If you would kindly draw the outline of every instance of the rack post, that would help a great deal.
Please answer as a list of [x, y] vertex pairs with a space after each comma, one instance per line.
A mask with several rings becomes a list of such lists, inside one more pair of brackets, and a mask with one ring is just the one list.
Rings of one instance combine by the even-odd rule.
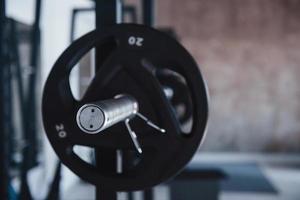
[[4, 46], [5, 14], [5, 0], [0, 0], [0, 88], [0, 141], [0, 193], [0, 199], [8, 199], [8, 155], [6, 141], [8, 141], [7, 138], [7, 133], [5, 129], [5, 113], [4, 109], [5, 94], [4, 89], [5, 83], [4, 78], [5, 66]]
[[[120, 22], [122, 17], [122, 4], [121, 0], [95, 0], [96, 25], [96, 29], [102, 30], [102, 28], [110, 26]], [[106, 172], [117, 171], [117, 151], [113, 150], [101, 148], [96, 148], [96, 165], [98, 169], [104, 173]], [[96, 200], [117, 200], [117, 191], [112, 191], [104, 190], [100, 185], [96, 185]], [[95, 59], [96, 67], [96, 72], [100, 68], [104, 58], [105, 51], [106, 50], [102, 48], [101, 50], [96, 48], [96, 61]]]
[[143, 17], [143, 24], [149, 26], [153, 27], [154, 26], [155, 16], [154, 9], [155, 5], [155, 1], [153, 0], [144, 0], [142, 1]]

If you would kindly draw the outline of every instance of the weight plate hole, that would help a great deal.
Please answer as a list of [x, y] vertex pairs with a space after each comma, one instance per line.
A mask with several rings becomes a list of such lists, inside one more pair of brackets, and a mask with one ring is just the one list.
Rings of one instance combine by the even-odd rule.
[[[85, 94], [87, 89], [90, 85], [95, 76], [96, 73], [95, 68], [95, 63], [92, 61], [95, 60], [96, 54], [95, 48], [93, 48], [90, 50], [80, 58], [80, 59], [72, 69], [69, 78], [69, 82], [72, 94], [74, 98], [78, 101], [82, 99]], [[105, 52], [101, 52], [102, 62], [97, 64], [100, 66], [111, 56], [113, 52], [117, 47], [117, 42], [114, 37], [109, 37], [104, 40], [101, 44], [96, 47], [100, 49], [105, 49]]]
[[[193, 102], [191, 96], [191, 92], [187, 84], [187, 80], [183, 75], [178, 72], [166, 67], [164, 68], [158, 68], [154, 63], [151, 63], [147, 60], [142, 63], [153, 70], [150, 71], [155, 71], [158, 79], [162, 87], [167, 98], [170, 102], [172, 106], [175, 116], [180, 124], [181, 132], [184, 136], [188, 136], [192, 132], [193, 122]], [[162, 65], [157, 65], [158, 67]]]
[[74, 145], [73, 147], [73, 151], [80, 159], [89, 164], [95, 166], [95, 150], [94, 148], [80, 145]]

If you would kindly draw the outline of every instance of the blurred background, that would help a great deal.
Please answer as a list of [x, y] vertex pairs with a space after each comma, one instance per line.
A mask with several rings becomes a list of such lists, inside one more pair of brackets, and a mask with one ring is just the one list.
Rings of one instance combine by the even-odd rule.
[[[210, 95], [210, 116], [206, 137], [198, 152], [188, 167], [198, 169], [203, 173], [209, 174], [207, 169], [221, 171], [226, 177], [213, 177], [208, 180], [199, 178], [197, 184], [206, 190], [211, 190], [211, 194], [204, 194], [205, 199], [240, 200], [265, 200], [272, 199], [296, 200], [300, 198], [300, 110], [300, 0], [209, 0], [157, 0], [154, 5], [155, 27], [171, 32], [189, 51], [195, 58], [207, 83]], [[94, 199], [94, 187], [81, 181], [65, 167], [60, 168], [57, 158], [47, 140], [43, 129], [40, 111], [42, 87], [54, 63], [63, 51], [76, 39], [95, 28], [95, 19], [94, 2], [90, 0], [7, 0], [1, 12], [5, 12], [7, 18], [0, 31], [5, 42], [1, 44], [6, 59], [1, 61], [3, 67], [1, 84], [3, 96], [1, 122], [2, 133], [1, 145], [7, 149], [6, 154], [10, 160], [1, 166], [6, 167], [10, 197], [15, 200], [22, 190], [23, 200], [30, 196], [34, 199], [45, 199], [49, 193], [58, 195], [63, 199]], [[80, 97], [91, 81], [93, 52], [89, 52], [73, 71], [70, 79], [73, 95]], [[142, 23], [142, 0], [124, 0], [123, 4], [129, 7], [127, 14], [123, 16], [124, 22]], [[154, 189], [154, 196], [159, 200], [167, 200], [172, 192], [172, 188], [162, 185]], [[141, 193], [135, 192], [134, 199], [141, 199]], [[58, 173], [61, 177], [58, 185], [54, 180]], [[127, 199], [128, 195], [120, 193], [120, 199]], [[58, 193], [55, 187], [60, 188]], [[51, 189], [57, 192], [51, 193]]]

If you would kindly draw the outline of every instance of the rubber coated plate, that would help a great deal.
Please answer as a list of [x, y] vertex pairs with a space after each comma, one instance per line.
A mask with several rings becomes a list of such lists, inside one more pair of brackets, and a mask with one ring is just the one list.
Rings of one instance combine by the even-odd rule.
[[[84, 180], [107, 189], [119, 191], [124, 190], [141, 190], [158, 184], [167, 180], [178, 173], [189, 162], [196, 151], [204, 135], [208, 114], [208, 106], [206, 88], [198, 67], [188, 52], [176, 41], [165, 34], [154, 29], [139, 25], [117, 25], [99, 32], [94, 31], [87, 34], [76, 41], [62, 54], [55, 64], [49, 76], [44, 89], [42, 107], [44, 127], [51, 144], [60, 159], [67, 167]], [[132, 125], [137, 134], [143, 150], [143, 155], [134, 155], [132, 160], [129, 155], [134, 154], [134, 147], [125, 127], [122, 123], [114, 126], [98, 134], [87, 134], [80, 130], [76, 123], [76, 113], [81, 106], [87, 103], [111, 98], [120, 93], [130, 94], [137, 99], [141, 112], [166, 130], [165, 134], [156, 131], [138, 120], [133, 120]], [[164, 94], [161, 84], [156, 77], [157, 69], [167, 69], [175, 72], [184, 77], [191, 97], [193, 112], [193, 124], [190, 134], [186, 135], [182, 133], [169, 101]], [[99, 65], [95, 76], [84, 97], [79, 101], [75, 100], [72, 94], [69, 83], [69, 77], [71, 70], [84, 54], [95, 47], [102, 50], [105, 57], [104, 61]], [[92, 164], [85, 162], [76, 155], [73, 150], [74, 145], [81, 145], [100, 149], [120, 150], [124, 152], [123, 161], [131, 164], [125, 165], [122, 173], [117, 173], [113, 170], [101, 171]]]

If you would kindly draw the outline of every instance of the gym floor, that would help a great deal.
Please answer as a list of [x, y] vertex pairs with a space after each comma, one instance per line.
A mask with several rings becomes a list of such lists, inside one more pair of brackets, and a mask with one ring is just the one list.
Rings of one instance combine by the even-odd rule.
[[300, 184], [300, 169], [296, 169], [291, 166], [262, 166], [263, 171], [267, 177], [276, 188], [278, 190], [278, 194], [274, 194], [251, 192], [221, 192], [220, 197], [221, 200], [242, 200], [240, 199], [247, 200], [298, 200], [300, 196], [299, 186]]
[[[197, 162], [202, 164], [213, 163], [217, 164], [220, 163], [231, 163], [234, 165], [246, 164], [251, 163], [256, 163], [259, 167], [264, 175], [276, 190], [275, 192], [237, 191], [233, 191], [221, 190], [219, 197], [220, 200], [289, 200], [299, 200], [300, 194], [299, 186], [300, 184], [300, 155], [270, 154], [247, 154], [225, 153], [201, 153], [194, 158], [192, 162]], [[79, 181], [63, 194], [63, 200], [69, 200], [70, 198], [76, 200], [93, 200], [95, 191], [94, 187], [86, 183]], [[163, 185], [155, 188], [154, 193], [156, 200], [170, 200], [168, 187]], [[135, 200], [141, 200], [141, 193], [137, 192], [134, 194]], [[119, 196], [119, 200], [127, 200], [126, 194], [122, 193]], [[248, 181], [246, 178], [244, 181]]]

